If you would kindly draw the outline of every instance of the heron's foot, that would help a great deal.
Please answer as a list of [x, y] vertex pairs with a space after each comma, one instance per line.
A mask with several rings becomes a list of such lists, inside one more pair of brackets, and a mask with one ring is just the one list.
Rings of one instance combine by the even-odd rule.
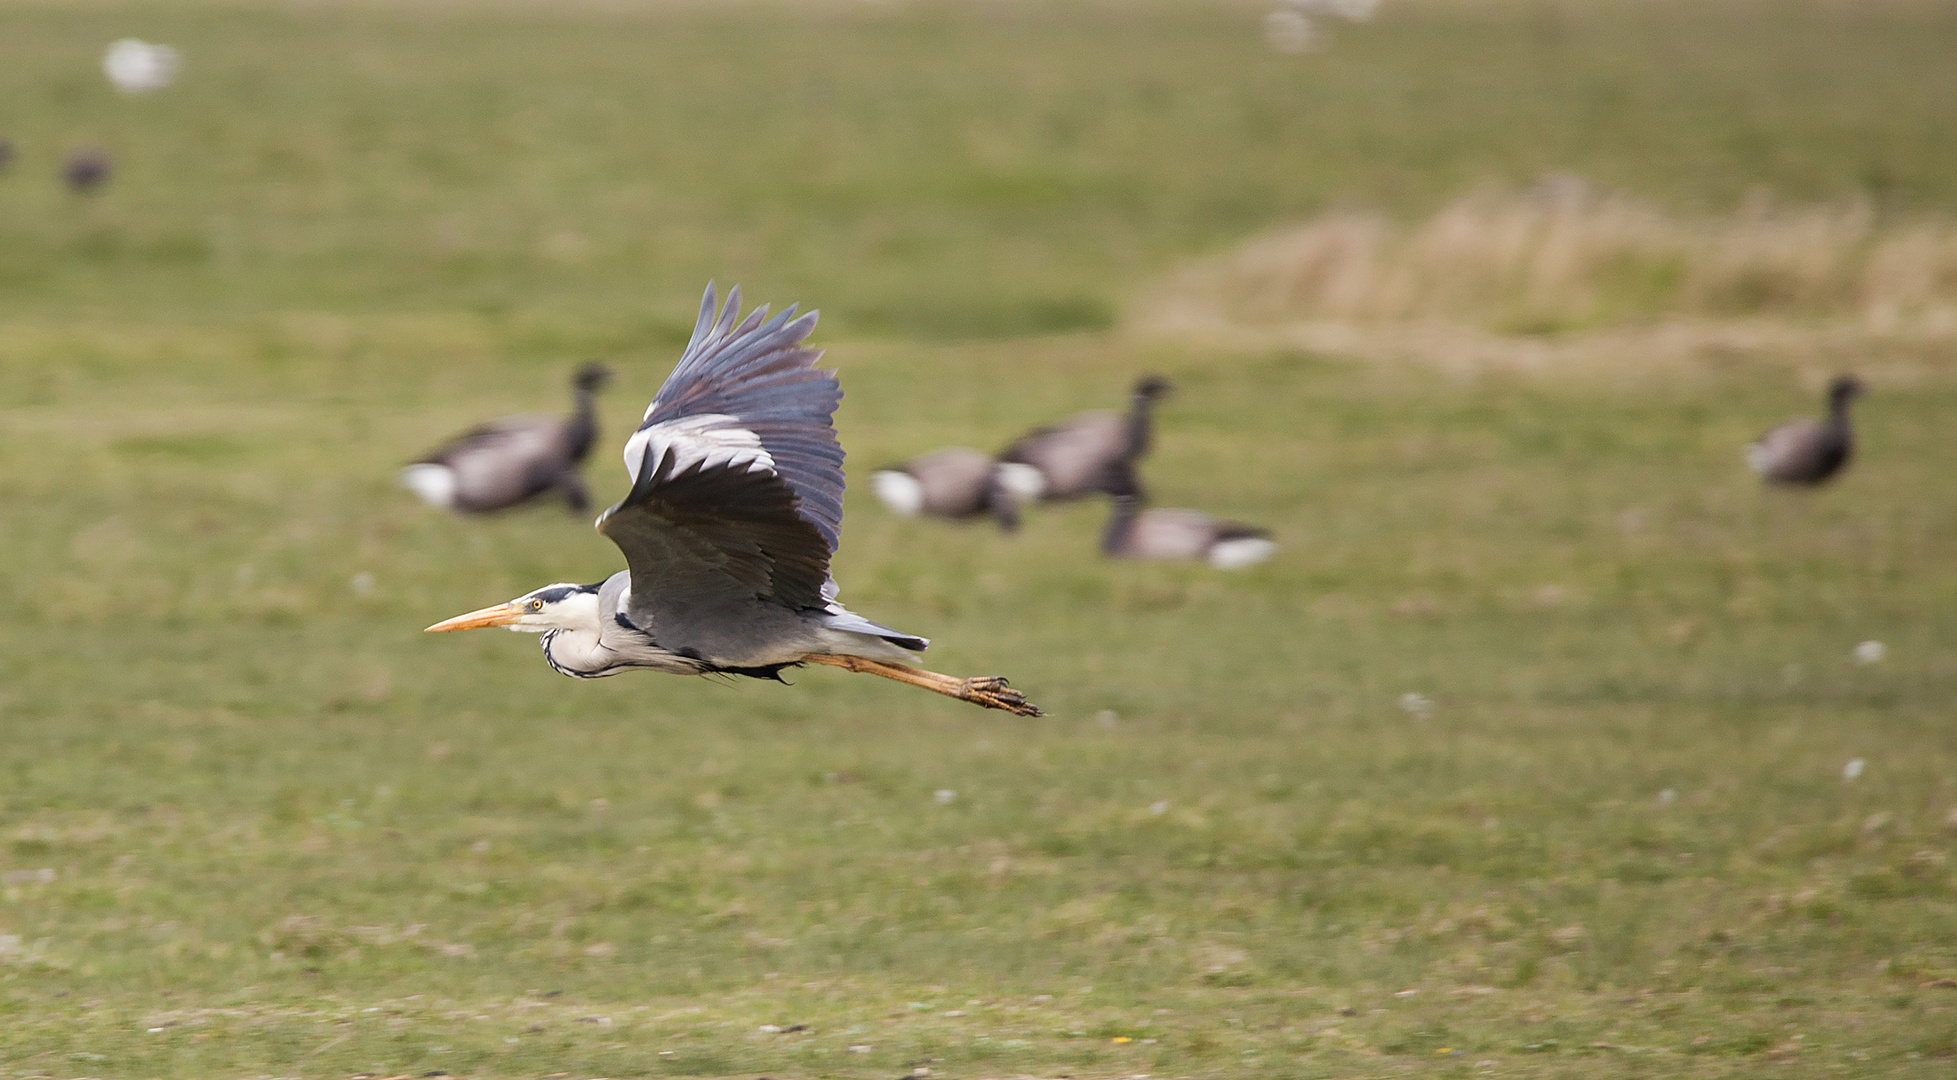
[[989, 708], [1004, 710], [1020, 716], [1039, 717], [1044, 714], [1037, 706], [1027, 701], [1019, 691], [1010, 688], [1008, 680], [1003, 677], [983, 676], [962, 679], [955, 695], [961, 699]]
[[810, 654], [803, 657], [804, 662], [839, 667], [853, 672], [868, 673], [916, 686], [984, 707], [1006, 711], [1020, 716], [1037, 717], [1044, 715], [1040, 709], [1026, 700], [1021, 693], [1010, 688], [1008, 680], [1002, 677], [961, 678], [904, 665], [841, 654]]

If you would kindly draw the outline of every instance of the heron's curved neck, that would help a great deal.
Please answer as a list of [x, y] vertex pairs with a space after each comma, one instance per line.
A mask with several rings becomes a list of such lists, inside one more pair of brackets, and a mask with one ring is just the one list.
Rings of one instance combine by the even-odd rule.
[[613, 667], [612, 652], [603, 645], [598, 627], [580, 628], [573, 629], [555, 628], [544, 633], [540, 645], [550, 666], [559, 673], [574, 677], [592, 677]]

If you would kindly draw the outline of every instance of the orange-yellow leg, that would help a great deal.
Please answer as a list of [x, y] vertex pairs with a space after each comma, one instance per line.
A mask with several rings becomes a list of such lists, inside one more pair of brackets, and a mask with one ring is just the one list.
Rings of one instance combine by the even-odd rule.
[[1037, 717], [1043, 715], [1040, 709], [1026, 700], [1021, 693], [1011, 688], [1004, 677], [958, 678], [905, 665], [882, 662], [853, 656], [830, 654], [813, 654], [803, 657], [805, 662], [837, 667], [854, 672], [873, 674], [929, 690], [988, 708], [999, 709], [1022, 716]]

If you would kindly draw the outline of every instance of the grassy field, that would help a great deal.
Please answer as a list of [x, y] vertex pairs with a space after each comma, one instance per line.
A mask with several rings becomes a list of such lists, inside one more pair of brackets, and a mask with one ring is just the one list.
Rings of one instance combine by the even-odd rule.
[[[1957, 1054], [1957, 648], [1956, 345], [1927, 339], [1814, 358], [1740, 349], [1662, 376], [1459, 374], [1296, 351], [1207, 348], [1107, 329], [1146, 282], [1255, 234], [1341, 204], [1416, 219], [1477, 185], [1572, 171], [1686, 214], [1727, 210], [1753, 190], [1910, 217], [1957, 208], [1957, 14], [1925, 3], [1386, 3], [1375, 24], [1334, 27], [1322, 52], [1286, 58], [1261, 45], [1258, 6], [912, 4], [674, 7], [14, 4], [0, 10], [0, 130], [20, 151], [0, 182], [0, 621], [0, 1077], [1004, 1076], [1944, 1076]], [[1096, 506], [1036, 513], [1022, 535], [897, 520], [853, 489], [836, 573], [852, 608], [933, 639], [940, 671], [1008, 674], [1053, 715], [1024, 721], [833, 670], [795, 673], [792, 688], [643, 676], [580, 684], [550, 674], [527, 637], [420, 635], [421, 625], [555, 580], [596, 581], [620, 563], [604, 539], [554, 506], [478, 522], [433, 515], [393, 486], [392, 469], [450, 430], [507, 410], [557, 406], [573, 364], [600, 355], [622, 373], [604, 406], [611, 447], [667, 371], [707, 277], [823, 308], [853, 473], [947, 442], [996, 446], [1030, 423], [1116, 400], [1140, 371], [1174, 378], [1149, 476], [1162, 500], [1271, 525], [1285, 550], [1248, 573], [1096, 560]], [[1837, 487], [1763, 493], [1738, 463], [1746, 439], [1814, 401], [1832, 363], [1869, 375], [1861, 458]], [[118, 99], [99, 76], [100, 48], [126, 34], [180, 46], [184, 79], [151, 99]], [[63, 151], [87, 140], [114, 150], [119, 174], [98, 198], [71, 198], [51, 181]], [[608, 448], [587, 469], [599, 498], [622, 494], [623, 471]]]

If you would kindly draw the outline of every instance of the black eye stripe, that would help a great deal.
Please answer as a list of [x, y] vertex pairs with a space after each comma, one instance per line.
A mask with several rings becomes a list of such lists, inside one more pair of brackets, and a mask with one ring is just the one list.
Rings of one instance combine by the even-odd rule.
[[594, 594], [597, 588], [573, 585], [551, 587], [539, 590], [534, 593], [534, 598], [539, 599], [546, 603], [556, 603], [564, 600], [574, 594], [589, 592]]

